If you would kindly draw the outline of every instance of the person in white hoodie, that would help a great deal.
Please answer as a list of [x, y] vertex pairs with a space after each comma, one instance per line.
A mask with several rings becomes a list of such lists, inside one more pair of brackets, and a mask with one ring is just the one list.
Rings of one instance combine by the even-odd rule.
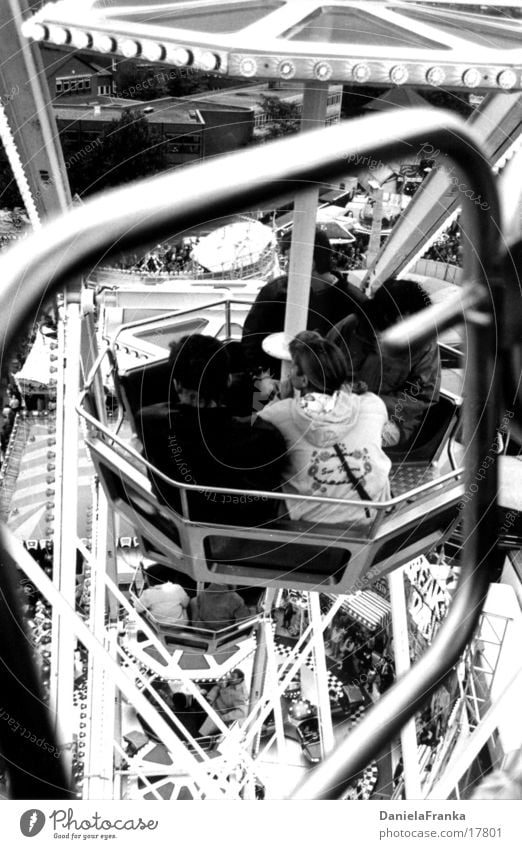
[[136, 609], [140, 612], [148, 611], [161, 625], [179, 624], [188, 623], [187, 608], [189, 604], [189, 596], [181, 585], [168, 581], [155, 586], [146, 588], [136, 602]]
[[315, 332], [305, 331], [298, 334], [288, 345], [292, 361], [290, 379], [292, 396], [270, 403], [258, 415], [277, 427], [285, 439], [287, 448], [287, 464], [284, 475], [284, 491], [297, 494], [327, 496], [354, 500], [361, 503], [355, 505], [287, 500], [287, 509], [291, 519], [347, 525], [367, 525], [375, 516], [375, 510], [364, 506], [365, 502], [384, 500], [390, 496], [389, 477], [391, 462], [381, 448], [383, 428], [388, 419], [385, 403], [376, 395], [369, 392], [358, 394], [352, 391], [346, 361], [338, 347]]

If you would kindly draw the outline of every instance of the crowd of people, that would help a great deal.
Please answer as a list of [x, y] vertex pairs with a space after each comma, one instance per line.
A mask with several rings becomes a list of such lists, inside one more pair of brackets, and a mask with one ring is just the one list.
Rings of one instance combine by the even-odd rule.
[[337, 244], [334, 256], [335, 267], [341, 272], [345, 272], [367, 268], [367, 263], [368, 235], [355, 232], [351, 232], [355, 239], [354, 242]]
[[199, 241], [198, 237], [189, 241], [185, 240], [181, 243], [175, 244], [163, 243], [144, 255], [131, 254], [116, 262], [116, 267], [124, 270], [152, 274], [169, 274], [178, 275], [184, 273], [189, 273], [193, 271], [194, 263], [192, 257], [193, 248]]
[[347, 679], [362, 686], [374, 701], [392, 685], [395, 676], [394, 665], [388, 651], [386, 633], [381, 630], [375, 634], [371, 634], [355, 623], [346, 613], [340, 612], [334, 619], [327, 633], [325, 646], [327, 654], [335, 663], [339, 673], [343, 680]]
[[[356, 622], [342, 609], [334, 617], [324, 636], [325, 653], [328, 659], [328, 667], [342, 682], [357, 686], [365, 692], [368, 698], [374, 701], [391, 686], [395, 677], [394, 663], [391, 656], [391, 647], [385, 627], [373, 633]], [[297, 639], [309, 625], [308, 611], [292, 598], [284, 597], [273, 613], [276, 638]], [[324, 608], [321, 600], [321, 608], [324, 613], [328, 608], [328, 602]]]
[[423, 256], [423, 259], [432, 260], [461, 267], [463, 263], [463, 250], [459, 222], [454, 222], [448, 229], [426, 252]]
[[[185, 241], [181, 244], [162, 244], [143, 255], [131, 254], [115, 262], [115, 267], [128, 271], [144, 274], [170, 274], [175, 275], [200, 273], [203, 269], [195, 263], [192, 256], [194, 248], [199, 243], [199, 238], [195, 237], [189, 241]], [[344, 273], [357, 269], [364, 269], [366, 265], [366, 255], [368, 244], [368, 234], [353, 232], [355, 241], [348, 243], [339, 242], [335, 245], [335, 249], [330, 248], [332, 261], [339, 272]], [[284, 269], [287, 265], [288, 255], [288, 242], [282, 240], [279, 245], [278, 255], [280, 268]]]
[[15, 387], [7, 386], [4, 395], [4, 403], [1, 414], [0, 437], [0, 469], [2, 467], [18, 410], [20, 409], [21, 403], [21, 398], [20, 394]]

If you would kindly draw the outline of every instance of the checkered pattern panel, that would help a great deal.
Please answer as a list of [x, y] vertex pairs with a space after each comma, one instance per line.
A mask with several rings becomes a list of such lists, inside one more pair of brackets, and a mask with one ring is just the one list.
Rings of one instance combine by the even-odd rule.
[[[344, 693], [342, 681], [330, 671], [328, 671], [328, 685], [329, 695], [331, 700], [338, 701]], [[282, 661], [290, 656], [292, 652], [292, 648], [288, 646], [283, 645], [276, 641], [275, 645], [277, 657]], [[314, 660], [312, 656], [308, 656], [305, 662], [306, 666], [313, 671], [314, 669]]]

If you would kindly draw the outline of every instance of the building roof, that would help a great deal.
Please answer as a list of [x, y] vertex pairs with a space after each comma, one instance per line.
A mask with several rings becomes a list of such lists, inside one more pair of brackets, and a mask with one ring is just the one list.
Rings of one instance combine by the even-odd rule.
[[388, 90], [378, 98], [371, 101], [363, 107], [365, 110], [379, 111], [396, 108], [407, 108], [423, 106], [428, 106], [430, 105], [426, 99], [414, 89], [408, 86], [401, 88], [397, 87]]
[[107, 75], [112, 75], [110, 68], [105, 68], [99, 64], [98, 57], [90, 57], [77, 53], [71, 53], [70, 49], [62, 49], [59, 47], [50, 47], [43, 44], [41, 54], [46, 74], [56, 75], [63, 66], [74, 58], [80, 63], [84, 65], [91, 70], [93, 74], [106, 76]]
[[[281, 100], [299, 100], [303, 97], [304, 84], [299, 82], [290, 84], [286, 83], [281, 84], [276, 87], [270, 87], [268, 83], [264, 82], [223, 89], [184, 96], [181, 100], [213, 106], [232, 107], [258, 111], [262, 109], [261, 103], [263, 97], [275, 97]], [[330, 93], [336, 90], [342, 91], [342, 85], [331, 86]]]
[[[126, 109], [130, 109], [145, 116], [149, 123], [162, 123], [203, 125], [204, 121], [198, 110], [191, 107], [187, 104], [175, 102], [167, 105], [156, 101], [137, 101], [115, 98], [110, 102], [102, 102], [100, 97], [93, 102], [68, 104], [60, 102], [54, 104], [54, 111], [57, 119], [72, 122], [82, 120], [102, 122], [115, 121], [119, 120]], [[106, 97], [106, 101], [111, 99]]]

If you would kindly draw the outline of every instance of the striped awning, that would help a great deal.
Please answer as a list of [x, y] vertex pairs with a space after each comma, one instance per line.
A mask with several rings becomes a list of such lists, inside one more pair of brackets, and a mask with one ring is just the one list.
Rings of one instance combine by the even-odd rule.
[[[381, 596], [370, 590], [366, 590], [345, 596], [342, 605], [342, 610], [355, 621], [359, 623], [371, 631], [375, 631], [388, 625], [391, 614], [391, 606], [389, 602]], [[332, 601], [336, 601], [336, 596], [332, 594], [327, 595]]]
[[[10, 529], [18, 539], [31, 541], [52, 539], [54, 530], [56, 443], [54, 416], [43, 413], [34, 413], [21, 420], [19, 430], [20, 441], [16, 456], [11, 457], [7, 471], [9, 475], [10, 491], [4, 486], [2, 505], [4, 516]], [[78, 473], [77, 483], [78, 515], [77, 533], [80, 538], [89, 539], [92, 535], [92, 497], [91, 486], [94, 473], [92, 462], [82, 441], [80, 441], [77, 455]]]

